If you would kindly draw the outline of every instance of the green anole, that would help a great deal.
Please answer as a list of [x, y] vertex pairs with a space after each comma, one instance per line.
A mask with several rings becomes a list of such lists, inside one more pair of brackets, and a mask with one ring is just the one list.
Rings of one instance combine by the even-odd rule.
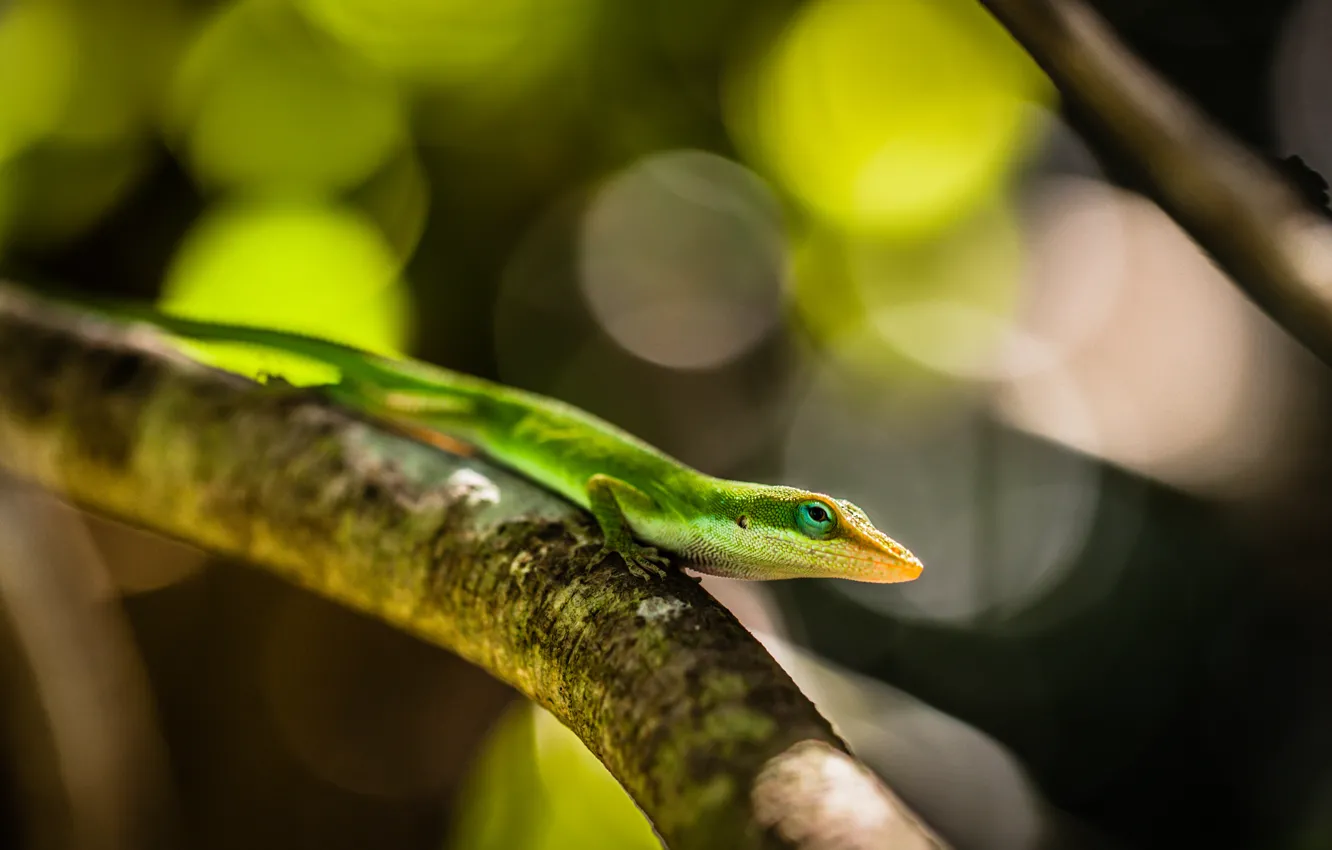
[[650, 573], [663, 577], [670, 560], [662, 551], [678, 555], [693, 571], [750, 580], [804, 577], [832, 577], [879, 583], [913, 580], [923, 567], [911, 553], [875, 527], [862, 510], [848, 502], [807, 490], [720, 479], [695, 470], [609, 423], [561, 401], [411, 360], [391, 359], [318, 338], [274, 330], [191, 320], [118, 304], [107, 311], [115, 319], [141, 321], [171, 335], [196, 341], [244, 344], [310, 359], [337, 369], [341, 381], [317, 388], [341, 404], [412, 431], [438, 433], [474, 446], [495, 461], [560, 494], [592, 513], [605, 536], [601, 557], [617, 552], [634, 575], [647, 580]]

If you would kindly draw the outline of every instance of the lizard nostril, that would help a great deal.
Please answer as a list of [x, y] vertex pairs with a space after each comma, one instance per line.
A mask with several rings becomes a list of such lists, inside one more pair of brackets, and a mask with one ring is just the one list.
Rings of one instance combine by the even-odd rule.
[[738, 517], [737, 522], [740, 528], [745, 529], [749, 528], [749, 521], [748, 516], [742, 515]]

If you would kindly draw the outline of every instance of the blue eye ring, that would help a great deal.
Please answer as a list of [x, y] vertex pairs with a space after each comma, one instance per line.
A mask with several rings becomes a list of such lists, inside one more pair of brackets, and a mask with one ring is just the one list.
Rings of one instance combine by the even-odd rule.
[[830, 535], [837, 526], [837, 518], [834, 509], [825, 502], [817, 500], [808, 500], [799, 504], [796, 511], [796, 520], [799, 530], [808, 537], [815, 539], [823, 539]]

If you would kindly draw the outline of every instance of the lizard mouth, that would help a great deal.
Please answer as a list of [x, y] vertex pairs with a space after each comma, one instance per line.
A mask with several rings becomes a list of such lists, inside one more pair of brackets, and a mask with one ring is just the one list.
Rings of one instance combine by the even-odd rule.
[[[823, 569], [809, 571], [803, 574], [840, 578], [869, 583], [898, 583], [914, 580], [923, 573], [923, 564], [909, 551], [892, 541], [890, 546], [877, 543], [861, 544], [854, 549], [840, 548], [834, 551], [817, 545], [797, 543], [776, 535], [762, 535], [767, 539], [799, 559], [818, 565]], [[835, 564], [842, 569], [828, 569], [825, 565]]]
[[903, 548], [899, 547], [901, 554], [893, 554], [886, 562], [887, 568], [895, 573], [895, 577], [886, 580], [880, 583], [902, 582], [914, 580], [922, 574], [924, 568], [922, 563], [911, 553]]

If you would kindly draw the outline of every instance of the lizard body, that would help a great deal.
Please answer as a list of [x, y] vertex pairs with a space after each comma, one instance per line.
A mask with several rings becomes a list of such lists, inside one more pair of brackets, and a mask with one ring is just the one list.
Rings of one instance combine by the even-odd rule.
[[250, 345], [311, 359], [338, 369], [341, 382], [317, 388], [342, 404], [418, 432], [424, 429], [475, 446], [498, 463], [560, 494], [594, 514], [606, 538], [603, 553], [618, 552], [635, 575], [661, 574], [669, 560], [659, 550], [674, 553], [695, 571], [746, 579], [833, 577], [878, 583], [914, 580], [923, 568], [913, 555], [875, 527], [860, 509], [846, 501], [794, 488], [721, 479], [696, 471], [612, 424], [561, 401], [412, 360], [391, 359], [318, 338], [282, 331], [190, 320], [138, 308], [116, 306], [109, 311], [113, 318], [143, 322], [171, 335], [191, 340]]

